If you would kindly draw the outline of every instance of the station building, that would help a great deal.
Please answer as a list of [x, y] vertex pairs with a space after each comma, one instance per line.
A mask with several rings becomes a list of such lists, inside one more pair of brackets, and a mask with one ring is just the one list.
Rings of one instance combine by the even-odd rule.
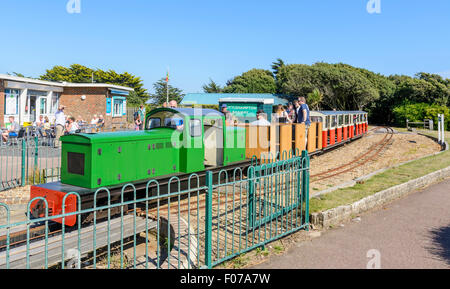
[[106, 126], [113, 123], [122, 123], [126, 122], [127, 112], [127, 98], [129, 94], [133, 89], [127, 87], [108, 84], [96, 83], [74, 83], [45, 81], [33, 79], [0, 74], [0, 121], [1, 127], [5, 127], [5, 124], [9, 122], [9, 117], [14, 116], [16, 121], [21, 125], [28, 123], [32, 123], [39, 118], [39, 115], [48, 116], [52, 123], [55, 118], [55, 114], [60, 104], [67, 106], [65, 112], [66, 116], [71, 116], [89, 122], [95, 114], [104, 116]]
[[263, 110], [266, 114], [270, 122], [274, 108], [280, 104], [284, 105], [288, 102], [287, 97], [275, 94], [257, 93], [190, 93], [185, 96], [181, 104], [185, 106], [205, 105], [207, 106], [218, 105], [219, 110], [222, 105], [227, 105], [228, 110], [242, 123], [256, 121], [256, 115], [259, 110]]

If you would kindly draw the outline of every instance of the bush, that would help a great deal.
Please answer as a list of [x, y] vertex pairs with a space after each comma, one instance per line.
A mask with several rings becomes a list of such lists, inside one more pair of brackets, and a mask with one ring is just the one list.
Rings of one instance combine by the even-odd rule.
[[396, 125], [402, 126], [406, 126], [406, 118], [411, 122], [421, 122], [427, 119], [432, 119], [434, 122], [434, 127], [437, 131], [438, 114], [444, 114], [445, 118], [445, 126], [446, 130], [450, 130], [450, 109], [446, 106], [440, 106], [435, 104], [418, 103], [414, 104], [406, 104], [399, 106], [395, 107], [393, 111]]

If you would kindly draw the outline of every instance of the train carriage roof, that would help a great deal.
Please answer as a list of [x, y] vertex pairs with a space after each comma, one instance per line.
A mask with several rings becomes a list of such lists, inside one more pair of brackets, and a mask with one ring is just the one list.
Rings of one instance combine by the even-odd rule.
[[223, 113], [213, 109], [209, 109], [191, 108], [160, 108], [150, 111], [148, 115], [152, 115], [158, 112], [165, 111], [177, 113], [187, 116], [213, 116], [224, 117]]
[[312, 113], [322, 115], [334, 115], [351, 114], [367, 114], [367, 112], [361, 111], [312, 111]]

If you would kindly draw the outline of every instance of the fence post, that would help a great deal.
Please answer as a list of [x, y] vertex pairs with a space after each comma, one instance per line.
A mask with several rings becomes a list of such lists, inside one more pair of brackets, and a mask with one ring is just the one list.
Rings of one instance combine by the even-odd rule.
[[34, 164], [35, 168], [34, 166], [34, 171], [36, 171], [38, 164], [38, 152], [39, 148], [38, 143], [39, 143], [38, 136], [35, 136], [35, 155]]
[[306, 229], [308, 232], [309, 228], [309, 158], [308, 153], [306, 150], [302, 152], [301, 160], [303, 162], [301, 163], [306, 165], [302, 167], [302, 195], [303, 201], [305, 204], [305, 219]]
[[26, 139], [22, 138], [22, 152], [21, 169], [21, 185], [22, 187], [25, 186], [25, 170], [26, 152], [26, 145], [25, 140]]
[[212, 204], [213, 186], [212, 188], [213, 182], [213, 173], [210, 171], [206, 171], [206, 184], [207, 188], [205, 204], [205, 265], [208, 269], [212, 269]]
[[254, 228], [255, 223], [254, 222], [254, 217], [255, 213], [254, 202], [255, 179], [255, 172], [254, 168], [250, 168], [248, 172], [248, 195], [249, 193], [247, 205], [248, 204], [247, 214], [248, 222], [250, 228]]

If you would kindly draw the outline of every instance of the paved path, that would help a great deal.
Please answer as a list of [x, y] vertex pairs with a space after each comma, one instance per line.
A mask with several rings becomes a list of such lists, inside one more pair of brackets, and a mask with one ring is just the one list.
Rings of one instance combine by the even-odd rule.
[[305, 242], [300, 243], [281, 256], [274, 256], [267, 262], [259, 265], [254, 268], [353, 268], [366, 269], [369, 261], [375, 259], [366, 257], [369, 250], [375, 249], [380, 252], [381, 268], [450, 268], [450, 178], [441, 183], [436, 184], [386, 206], [382, 209], [363, 214], [360, 221], [353, 221], [342, 227], [324, 232], [321, 237]]

